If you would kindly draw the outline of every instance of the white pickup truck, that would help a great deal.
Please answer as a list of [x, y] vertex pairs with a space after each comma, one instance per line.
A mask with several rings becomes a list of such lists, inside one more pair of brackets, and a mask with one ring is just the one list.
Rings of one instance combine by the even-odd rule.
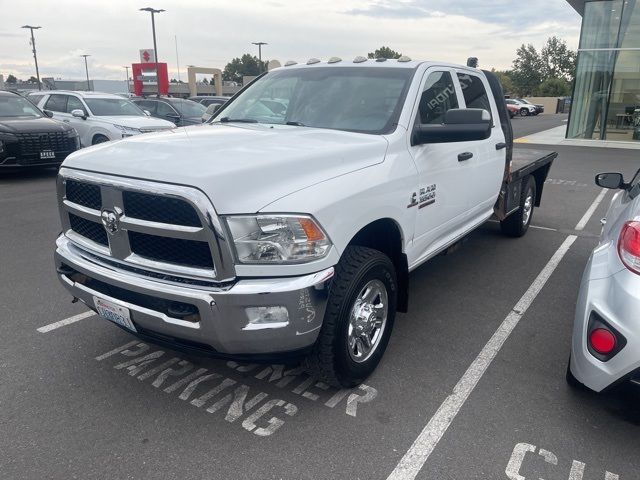
[[526, 232], [555, 153], [513, 151], [511, 126], [498, 80], [488, 72], [453, 64], [358, 58], [352, 61], [312, 59], [302, 66], [291, 62], [258, 78], [225, 104], [208, 124], [129, 138], [81, 150], [67, 157], [58, 177], [58, 195], [63, 231], [57, 240], [55, 259], [59, 278], [74, 298], [138, 337], [175, 348], [219, 357], [256, 361], [302, 356], [311, 373], [327, 384], [347, 387], [357, 385], [377, 367], [389, 341], [397, 311], [407, 311], [409, 272], [450, 247], [495, 214], [507, 235], [520, 236]]

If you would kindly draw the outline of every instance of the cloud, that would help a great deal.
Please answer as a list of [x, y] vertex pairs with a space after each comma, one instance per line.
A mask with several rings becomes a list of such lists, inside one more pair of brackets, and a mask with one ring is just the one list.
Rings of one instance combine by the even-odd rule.
[[[310, 57], [327, 58], [337, 56], [347, 59], [370, 52], [385, 44], [416, 59], [430, 59], [464, 63], [469, 56], [479, 56], [482, 67], [509, 68], [519, 44], [532, 43], [539, 48], [548, 36], [558, 35], [568, 40], [572, 48], [576, 48], [580, 27], [580, 18], [565, 0], [494, 0], [487, 2], [464, 0], [274, 0], [246, 0], [239, 2], [224, 0], [154, 0], [154, 7], [167, 10], [156, 17], [159, 60], [168, 63], [170, 77], [177, 77], [176, 42], [179, 53], [182, 77], [186, 77], [186, 65], [223, 68], [228, 61], [245, 53], [257, 54], [257, 48], [250, 43], [264, 40], [263, 59], [306, 61]], [[107, 2], [90, 2], [75, 0], [20, 0], [14, 8], [2, 10], [2, 54], [0, 58], [0, 74], [13, 74], [23, 79], [36, 74], [27, 31], [19, 29], [28, 21], [43, 27], [35, 32], [41, 76], [79, 80], [84, 79], [84, 60], [78, 56], [87, 52], [91, 79], [124, 79], [124, 66], [138, 61], [138, 50], [152, 46], [150, 14], [137, 11], [146, 5], [143, 0], [111, 0]]]

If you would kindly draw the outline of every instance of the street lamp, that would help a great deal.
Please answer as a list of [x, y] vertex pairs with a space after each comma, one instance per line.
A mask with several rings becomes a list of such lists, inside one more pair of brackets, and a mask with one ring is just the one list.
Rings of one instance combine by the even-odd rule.
[[92, 55], [86, 54], [84, 54], [79, 56], [84, 57], [85, 67], [87, 83], [87, 91], [91, 91], [90, 84], [89, 76], [88, 72], [87, 57]]
[[157, 92], [157, 96], [160, 97], [160, 90], [159, 92], [160, 85], [158, 76], [158, 56], [156, 40], [155, 23], [155, 19], [154, 14], [166, 11], [163, 9], [155, 9], [151, 7], [140, 8], [140, 11], [146, 11], [151, 13], [152, 27], [153, 41], [155, 56], [156, 78]]
[[261, 49], [263, 45], [268, 45], [268, 43], [264, 42], [252, 42], [253, 45], [257, 45], [259, 49], [259, 72], [262, 73], [262, 69], [263, 67], [261, 57]]
[[25, 25], [20, 28], [30, 29], [31, 35], [31, 41], [33, 54], [35, 63], [36, 73], [38, 84], [38, 90], [41, 90], [41, 85], [37, 60], [36, 48], [34, 35], [33, 30], [42, 28], [39, 26], [35, 26]]
[[124, 69], [125, 67], [126, 73], [126, 77], [127, 93], [130, 93], [129, 79], [129, 75], [128, 70], [129, 72], [129, 66], [123, 66]]

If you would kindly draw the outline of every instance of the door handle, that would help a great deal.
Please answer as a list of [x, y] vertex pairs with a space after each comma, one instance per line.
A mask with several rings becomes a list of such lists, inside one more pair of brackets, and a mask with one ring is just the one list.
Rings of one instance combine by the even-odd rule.
[[473, 153], [469, 152], [463, 152], [465, 153], [460, 153], [458, 156], [458, 160], [459, 162], [466, 161], [472, 158], [473, 157]]
[[495, 145], [496, 150], [501, 150], [506, 148], [507, 146], [507, 144], [503, 142], [500, 142]]

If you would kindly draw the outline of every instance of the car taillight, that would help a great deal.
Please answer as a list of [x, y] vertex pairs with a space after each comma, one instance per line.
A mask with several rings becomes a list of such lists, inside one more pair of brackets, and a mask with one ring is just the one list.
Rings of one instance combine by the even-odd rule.
[[619, 255], [622, 261], [627, 268], [635, 273], [640, 274], [640, 222], [636, 221], [627, 222], [624, 226], [623, 225], [618, 244], [618, 249]]

